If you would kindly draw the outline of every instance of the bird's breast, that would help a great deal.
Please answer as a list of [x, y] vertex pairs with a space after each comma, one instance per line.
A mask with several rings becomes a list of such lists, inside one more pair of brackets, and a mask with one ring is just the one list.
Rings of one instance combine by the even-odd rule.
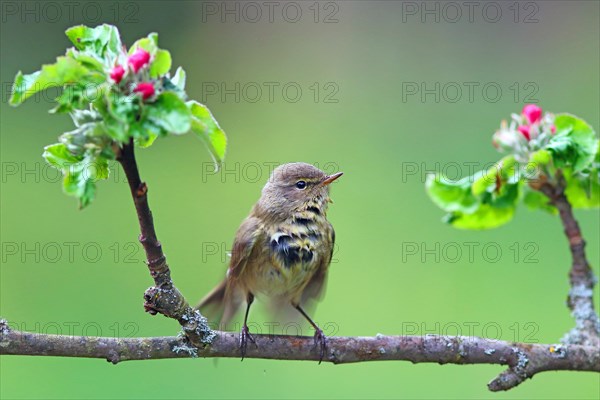
[[322, 263], [331, 256], [332, 238], [330, 226], [325, 217], [312, 211], [296, 213], [283, 223], [274, 226], [268, 232], [266, 239], [270, 262], [262, 267], [260, 291], [273, 295], [286, 295], [302, 289]]

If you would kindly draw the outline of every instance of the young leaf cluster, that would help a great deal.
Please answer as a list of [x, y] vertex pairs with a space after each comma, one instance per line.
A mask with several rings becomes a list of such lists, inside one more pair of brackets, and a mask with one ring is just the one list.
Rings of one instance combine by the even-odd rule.
[[30, 74], [17, 73], [9, 103], [16, 107], [37, 93], [52, 87], [62, 88], [62, 92], [56, 99], [56, 106], [49, 112], [70, 114], [76, 128], [59, 136], [59, 142], [45, 147], [43, 155], [48, 163], [64, 173], [63, 186], [65, 193], [77, 197], [81, 207], [86, 207], [95, 197], [96, 181], [108, 178], [108, 162], [117, 157], [120, 148], [132, 141], [139, 147], [150, 147], [157, 138], [169, 135], [195, 134], [205, 143], [217, 166], [224, 160], [227, 140], [224, 132], [206, 106], [188, 98], [185, 91], [186, 73], [180, 66], [171, 74], [171, 53], [158, 47], [158, 36], [155, 32], [137, 41], [127, 50], [122, 43], [117, 27], [105, 24], [92, 28], [83, 25], [70, 28], [66, 32], [74, 47], [68, 49], [65, 55], [57, 58], [55, 63], [42, 66], [41, 70]]
[[566, 182], [565, 194], [573, 208], [592, 208], [600, 206], [600, 145], [596, 133], [584, 120], [569, 114], [542, 114], [541, 108], [528, 104], [521, 115], [513, 115], [511, 125], [504, 122], [494, 136], [494, 144], [499, 150], [509, 154], [489, 168], [457, 181], [450, 180], [440, 174], [428, 176], [426, 183], [427, 192], [433, 202], [446, 212], [444, 221], [458, 228], [469, 229], [483, 229], [492, 228], [505, 224], [513, 218], [517, 206], [521, 200], [529, 209], [539, 209], [552, 213], [558, 212], [544, 194], [536, 189], [536, 182], [548, 181], [555, 184], [559, 172]]

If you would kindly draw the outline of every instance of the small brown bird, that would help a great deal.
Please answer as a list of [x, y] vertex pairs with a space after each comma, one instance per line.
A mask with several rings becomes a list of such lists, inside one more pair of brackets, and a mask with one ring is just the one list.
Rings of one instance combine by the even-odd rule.
[[341, 176], [341, 172], [330, 175], [307, 163], [289, 163], [277, 167], [264, 187], [261, 197], [237, 231], [232, 250], [230, 264], [224, 281], [210, 292], [197, 307], [203, 312], [212, 310], [222, 314], [221, 327], [228, 323], [245, 300], [247, 304], [240, 340], [242, 359], [245, 355], [248, 340], [253, 341], [247, 325], [248, 314], [256, 293], [264, 294], [277, 304], [292, 304], [315, 329], [315, 346], [320, 345], [320, 361], [325, 353], [326, 340], [323, 333], [302, 308], [307, 301], [318, 297], [322, 290], [334, 248], [335, 233], [326, 216], [329, 201], [329, 185]]

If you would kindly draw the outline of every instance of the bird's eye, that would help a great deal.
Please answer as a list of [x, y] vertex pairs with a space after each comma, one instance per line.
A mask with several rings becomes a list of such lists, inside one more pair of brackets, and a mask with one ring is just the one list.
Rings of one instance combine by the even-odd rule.
[[297, 186], [295, 187], [301, 190], [305, 189], [306, 187], [307, 186], [305, 181], [300, 180], [300, 181], [297, 182], [295, 186]]

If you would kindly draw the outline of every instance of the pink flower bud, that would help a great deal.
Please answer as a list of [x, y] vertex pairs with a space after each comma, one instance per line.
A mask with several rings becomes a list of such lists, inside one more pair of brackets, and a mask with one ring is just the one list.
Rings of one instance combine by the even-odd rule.
[[143, 49], [139, 48], [128, 58], [128, 62], [131, 66], [135, 73], [136, 73], [145, 65], [150, 61], [150, 54]]
[[125, 73], [125, 69], [120, 65], [116, 65], [112, 70], [110, 74], [110, 78], [116, 83], [120, 83]]
[[530, 139], [530, 126], [522, 125], [518, 127], [518, 131], [529, 141]]
[[552, 134], [556, 133], [556, 128], [553, 124], [550, 128]]
[[528, 104], [523, 107], [522, 114], [526, 117], [530, 124], [532, 124], [540, 121], [542, 116], [542, 109], [538, 106], [534, 104]]
[[155, 90], [153, 84], [147, 82], [143, 82], [138, 84], [137, 85], [134, 89], [134, 92], [141, 94], [143, 99], [145, 100], [149, 98], [155, 94]]

